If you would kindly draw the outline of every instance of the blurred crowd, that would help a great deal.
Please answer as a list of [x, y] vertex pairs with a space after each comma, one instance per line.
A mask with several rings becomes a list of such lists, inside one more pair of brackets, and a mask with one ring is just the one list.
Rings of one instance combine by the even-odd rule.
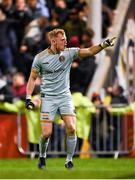
[[[92, 40], [94, 33], [91, 27], [87, 27], [87, 20], [89, 11], [88, 4], [83, 0], [15, 0], [1, 0], [0, 3], [0, 80], [0, 101], [12, 101], [11, 96], [20, 97], [25, 96], [26, 83], [30, 72], [32, 62], [35, 55], [49, 46], [47, 35], [50, 30], [58, 27], [63, 28], [66, 32], [68, 40], [68, 46], [73, 47], [88, 47], [93, 45]], [[80, 92], [85, 94], [89, 83], [90, 83], [96, 67], [95, 58], [91, 56], [84, 61], [80, 61], [80, 59], [76, 59], [73, 63], [71, 70], [71, 75], [70, 79], [72, 92]], [[106, 37], [114, 17], [117, 0], [114, 1], [104, 0], [102, 2], [102, 19], [103, 23], [102, 30], [103, 28], [102, 38]]]

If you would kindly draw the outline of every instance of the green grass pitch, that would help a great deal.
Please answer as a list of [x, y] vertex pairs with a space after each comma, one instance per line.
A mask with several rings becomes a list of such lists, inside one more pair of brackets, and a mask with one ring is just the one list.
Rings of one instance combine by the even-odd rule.
[[104, 179], [135, 179], [135, 159], [127, 158], [120, 158], [116, 160], [112, 158], [94, 158], [84, 159], [74, 158], [74, 169], [70, 170], [65, 169], [64, 164], [64, 158], [48, 158], [47, 161], [47, 165], [46, 169], [40, 171], [37, 167], [37, 159], [32, 160], [30, 159], [25, 159], [5, 160], [7, 159], [0, 160], [0, 179], [52, 179]]

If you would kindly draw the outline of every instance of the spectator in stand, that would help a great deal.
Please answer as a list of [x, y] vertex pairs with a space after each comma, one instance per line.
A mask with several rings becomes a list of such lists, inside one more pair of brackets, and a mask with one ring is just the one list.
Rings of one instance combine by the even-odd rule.
[[92, 38], [93, 40], [94, 35], [94, 31], [90, 28], [86, 28], [83, 33], [81, 39], [81, 47], [83, 48], [88, 47], [93, 45]]
[[[92, 56], [88, 58], [85, 58], [85, 62], [84, 60], [80, 65], [80, 69], [82, 72], [82, 76], [84, 80], [82, 80], [82, 84], [81, 85], [83, 88], [83, 93], [84, 95], [87, 91], [89, 85], [94, 74], [96, 67], [95, 57], [93, 56]], [[81, 48], [84, 48], [89, 47], [93, 45], [93, 42], [92, 41], [94, 36], [94, 32], [91, 28], [87, 28], [82, 35], [81, 42]]]
[[13, 0], [2, 0], [1, 4], [0, 2], [0, 7], [2, 7], [8, 19], [9, 18], [13, 18], [13, 14], [15, 9], [13, 2]]
[[44, 16], [48, 18], [50, 17], [49, 11], [47, 7], [47, 6], [44, 5], [37, 0], [27, 0], [28, 10], [30, 16], [32, 21], [33, 20], [36, 19], [41, 16]]
[[24, 69], [26, 69], [24, 64], [23, 63], [23, 59], [19, 51], [21, 43], [22, 43], [22, 39], [24, 35], [25, 28], [27, 25], [31, 20], [28, 14], [27, 7], [27, 3], [26, 5], [25, 0], [16, 0], [15, 5], [15, 9], [13, 15], [13, 26], [15, 33], [16, 40], [15, 38], [11, 38], [14, 40], [14, 46], [11, 46], [15, 49], [13, 49], [14, 55], [14, 64], [18, 72], [19, 71], [24, 72]]
[[7, 19], [5, 14], [2, 8], [0, 8], [0, 71], [4, 74], [5, 74], [12, 71], [13, 67], [13, 55], [11, 49], [11, 44], [12, 40], [11, 39], [11, 35], [10, 37], [12, 29], [11, 28], [11, 24], [9, 20]]
[[12, 88], [14, 97], [20, 98], [20, 99], [24, 100], [26, 93], [26, 83], [24, 74], [20, 72], [17, 72], [13, 75], [12, 80]]
[[103, 21], [102, 26], [102, 37], [105, 38], [106, 37], [108, 33], [108, 29], [112, 24], [113, 15], [111, 10], [110, 9], [110, 8], [103, 4], [102, 7], [102, 23]]
[[49, 23], [49, 25], [47, 29], [47, 31], [50, 30], [60, 27], [60, 24], [58, 20], [56, 19], [51, 19]]
[[123, 95], [124, 90], [123, 89], [120, 85], [116, 84], [112, 87], [112, 97], [111, 104], [116, 104], [114, 105], [119, 104], [127, 105], [128, 103], [128, 102], [127, 98]]
[[42, 50], [44, 50], [44, 49], [49, 47], [50, 45], [50, 43], [48, 37], [48, 30], [52, 29], [51, 28], [51, 25], [48, 29], [43, 32], [43, 37], [41, 42]]
[[[80, 80], [82, 76], [81, 77], [81, 72], [79, 71], [79, 67], [80, 63], [81, 63], [79, 58], [76, 58], [73, 62], [71, 66], [70, 75], [70, 88], [72, 93], [77, 92], [82, 92], [81, 89]], [[70, 47], [80, 47], [80, 44], [78, 36], [74, 36], [72, 37], [71, 38], [69, 44]]]
[[102, 0], [102, 23], [103, 21], [102, 26], [102, 32], [103, 32], [102, 36], [104, 39], [107, 35], [110, 29], [110, 27], [112, 24], [112, 23], [114, 16], [116, 13], [115, 9], [117, 4], [118, 0]]
[[40, 17], [30, 22], [26, 28], [25, 33], [21, 46], [20, 50], [24, 53], [28, 51], [32, 53], [32, 55], [34, 55], [39, 51], [40, 47], [40, 42], [42, 39], [42, 35], [45, 28], [47, 26], [48, 22], [47, 18], [43, 16], [40, 16]]
[[55, 18], [56, 22], [58, 20], [60, 25], [64, 25], [68, 18], [69, 10], [68, 10], [66, 2], [63, 0], [55, 0], [55, 9], [54, 7], [51, 13], [52, 14], [52, 18], [50, 18], [54, 20]]
[[[42, 50], [42, 42], [44, 30], [48, 22], [47, 18], [43, 16], [40, 16], [40, 17], [30, 22], [26, 28], [24, 37], [23, 38], [22, 43], [20, 47], [21, 59], [20, 58], [21, 69], [26, 76], [26, 78], [28, 77], [30, 68], [33, 61], [33, 59], [35, 55], [36, 54]], [[27, 68], [23, 68], [26, 66], [27, 66]]]
[[76, 3], [74, 7], [76, 7], [78, 9], [79, 13], [79, 18], [85, 22], [87, 22], [88, 18], [89, 8], [87, 3], [85, 2], [87, 1], [81, 1], [83, 2], [79, 1], [77, 4]]
[[[84, 61], [80, 61], [79, 59], [75, 60], [72, 64], [70, 80], [71, 86], [71, 91], [74, 92], [80, 92], [84, 95], [85, 95], [87, 90], [88, 86], [89, 85], [95, 70], [96, 66], [96, 64], [94, 60], [94, 56], [90, 56], [92, 57], [83, 58], [86, 60]], [[82, 48], [86, 48], [91, 46], [93, 45], [92, 40], [94, 33], [92, 29], [89, 28], [83, 31], [85, 32], [82, 34], [81, 43], [80, 47]], [[79, 39], [75, 38], [75, 35], [73, 39], [73, 36], [70, 41], [70, 46], [78, 47], [79, 45]]]
[[17, 44], [18, 50], [19, 52], [20, 45], [22, 41], [22, 39], [24, 35], [25, 28], [31, 20], [29, 15], [28, 12], [27, 3], [26, 5], [25, 0], [16, 0], [15, 6], [14, 17], [15, 22], [14, 27], [16, 33], [17, 39]]
[[77, 8], [73, 8], [70, 10], [69, 19], [65, 24], [63, 27], [67, 33], [67, 36], [70, 41], [70, 38], [73, 36], [78, 36], [79, 40], [81, 37], [81, 36], [86, 28], [86, 22], [85, 22], [79, 18], [79, 12]]
[[48, 0], [45, 0], [46, 6], [48, 7], [49, 13], [51, 16], [51, 12], [54, 7], [55, 3], [55, 0], [50, 0], [52, 1]]
[[[110, 139], [108, 138], [110, 134], [110, 123], [109, 125], [110, 119], [110, 115], [108, 111], [104, 105], [101, 98], [99, 93], [95, 92], [92, 95], [91, 101], [93, 102], [96, 108], [96, 115], [95, 112], [92, 116], [91, 125], [90, 140], [92, 149], [98, 151], [110, 150]], [[99, 152], [98, 156], [107, 156], [104, 154], [105, 155], [101, 155]], [[106, 143], [106, 147], [105, 145]]]
[[[121, 128], [123, 119], [123, 115], [113, 114], [113, 116], [108, 121], [108, 125], [110, 128], [110, 136], [112, 133], [113, 137], [113, 141], [114, 141], [113, 145], [113, 149], [115, 150], [119, 150], [119, 141], [122, 138], [119, 134], [118, 129]], [[112, 86], [112, 94], [111, 92], [112, 96], [111, 103], [112, 107], [119, 108], [119, 107], [123, 107], [128, 105], [128, 101], [126, 97], [123, 94], [123, 88], [117, 83]], [[118, 136], [120, 136], [119, 138], [121, 138], [119, 139], [118, 140]]]

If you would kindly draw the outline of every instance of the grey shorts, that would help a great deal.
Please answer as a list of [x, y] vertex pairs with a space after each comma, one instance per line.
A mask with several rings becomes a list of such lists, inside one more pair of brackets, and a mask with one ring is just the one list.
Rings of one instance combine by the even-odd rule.
[[62, 116], [65, 115], [70, 115], [75, 116], [75, 109], [72, 101], [72, 97], [70, 94], [66, 95], [61, 94], [63, 95], [54, 96], [50, 96], [44, 95], [44, 97], [41, 97], [41, 118], [40, 116], [41, 121], [53, 121], [57, 112], [58, 113]]

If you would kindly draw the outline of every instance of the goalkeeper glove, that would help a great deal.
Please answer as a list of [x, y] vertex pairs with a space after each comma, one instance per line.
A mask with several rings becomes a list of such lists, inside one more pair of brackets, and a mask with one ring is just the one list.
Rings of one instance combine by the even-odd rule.
[[26, 99], [25, 105], [27, 109], [32, 109], [30, 110], [34, 109], [35, 106], [31, 99], [31, 97], [32, 96], [28, 95], [27, 94]]
[[114, 46], [116, 38], [117, 37], [112, 37], [114, 38], [107, 39], [100, 44], [100, 45], [103, 49], [111, 46]]

